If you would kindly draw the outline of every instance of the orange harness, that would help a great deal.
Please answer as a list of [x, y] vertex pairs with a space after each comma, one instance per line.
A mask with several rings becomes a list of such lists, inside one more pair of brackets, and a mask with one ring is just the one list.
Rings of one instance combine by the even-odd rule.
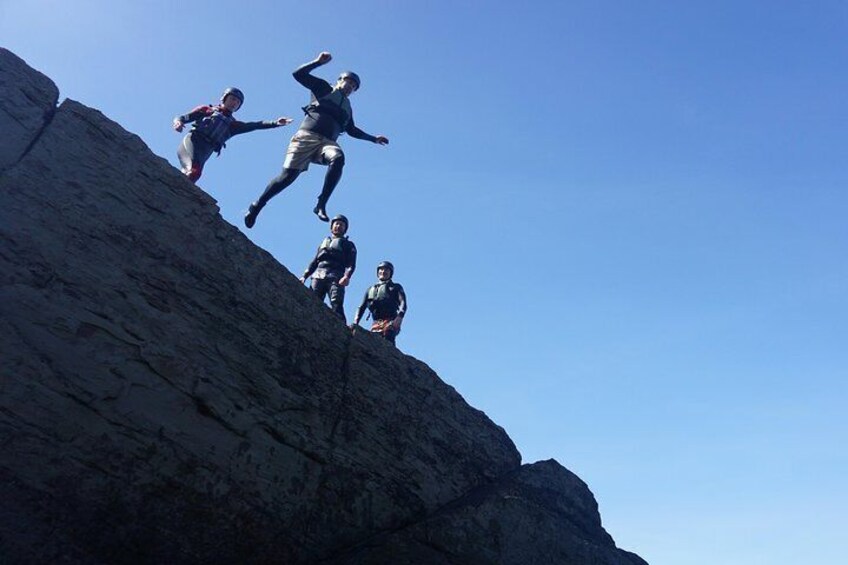
[[385, 336], [389, 331], [396, 331], [393, 324], [393, 320], [375, 320], [372, 324], [371, 331], [380, 333]]

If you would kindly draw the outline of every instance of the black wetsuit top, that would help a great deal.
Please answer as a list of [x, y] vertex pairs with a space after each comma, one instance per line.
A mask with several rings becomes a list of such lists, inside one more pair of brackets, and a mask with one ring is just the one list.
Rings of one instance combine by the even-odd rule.
[[[407, 308], [406, 296], [403, 287], [399, 284], [390, 280], [375, 284], [366, 291], [364, 298], [356, 313], [355, 319], [359, 320], [367, 307], [375, 320], [391, 320], [399, 316], [405, 315]], [[381, 285], [385, 288], [381, 290]]]
[[335, 91], [332, 86], [326, 81], [310, 74], [319, 64], [314, 62], [303, 65], [293, 72], [293, 76], [298, 82], [311, 91], [312, 95], [310, 104], [304, 108], [306, 116], [298, 129], [315, 133], [335, 141], [343, 131], [352, 137], [369, 141], [376, 142], [376, 137], [366, 133], [362, 130], [355, 126], [351, 107], [348, 98], [339, 92], [338, 98], [345, 101], [341, 104], [333, 100], [336, 96], [327, 97]]
[[345, 235], [338, 238], [328, 237], [323, 240], [317, 251], [315, 256], [305, 271], [303, 277], [340, 279], [343, 275], [352, 276], [355, 269], [357, 252], [356, 247]]

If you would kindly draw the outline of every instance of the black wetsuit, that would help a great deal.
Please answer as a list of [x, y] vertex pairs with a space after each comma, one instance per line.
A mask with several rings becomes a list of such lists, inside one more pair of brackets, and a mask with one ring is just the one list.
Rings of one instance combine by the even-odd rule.
[[[388, 321], [404, 316], [407, 310], [407, 301], [403, 286], [389, 279], [372, 285], [366, 292], [355, 316], [354, 320], [360, 320], [367, 307], [375, 322]], [[392, 328], [385, 331], [380, 331], [381, 335], [394, 344], [399, 330]]]
[[345, 287], [338, 284], [340, 279], [346, 275], [349, 279], [355, 270], [357, 253], [356, 246], [345, 236], [336, 238], [331, 236], [324, 239], [318, 249], [315, 256], [302, 275], [304, 279], [312, 277], [311, 285], [312, 289], [322, 301], [328, 296], [331, 309], [346, 320], [343, 307], [345, 292]]
[[[335, 90], [327, 81], [309, 74], [321, 64], [312, 61], [294, 71], [293, 78], [311, 91], [311, 103], [304, 108], [305, 116], [298, 130], [314, 132], [335, 142], [343, 131], [352, 137], [373, 142], [377, 141], [376, 137], [367, 133], [355, 126], [349, 99], [340, 92]], [[245, 222], [251, 228], [255, 218], [268, 201], [293, 183], [302, 171], [285, 167], [279, 176], [272, 179], [259, 199], [251, 205], [249, 217]], [[328, 167], [321, 193], [315, 211], [324, 211], [328, 200], [341, 177], [345, 161], [344, 154], [337, 150], [325, 163]]]
[[276, 120], [252, 122], [240, 122], [234, 118], [231, 111], [221, 106], [204, 105], [196, 108], [187, 114], [176, 118], [183, 123], [195, 122], [191, 130], [185, 137], [179, 146], [177, 154], [183, 171], [192, 181], [198, 180], [202, 174], [203, 166], [214, 151], [220, 153], [227, 140], [233, 136], [261, 129], [271, 129], [279, 126]]

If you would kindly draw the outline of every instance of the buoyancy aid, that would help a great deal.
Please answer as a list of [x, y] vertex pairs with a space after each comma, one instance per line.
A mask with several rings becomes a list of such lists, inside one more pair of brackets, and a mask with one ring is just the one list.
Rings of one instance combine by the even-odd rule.
[[373, 302], [376, 301], [382, 301], [386, 299], [389, 294], [388, 285], [390, 284], [390, 280], [386, 282], [379, 283], [370, 287], [368, 291], [368, 299]]
[[214, 107], [212, 114], [204, 117], [196, 122], [194, 126], [193, 131], [200, 134], [212, 143], [216, 151], [220, 151], [221, 148], [225, 146], [225, 142], [231, 137], [231, 126], [235, 120], [234, 116], [230, 112], [225, 112], [222, 107]]
[[[345, 131], [351, 119], [352, 113], [352, 109], [349, 100], [340, 89], [335, 89], [326, 95], [315, 99], [308, 105], [302, 108], [305, 114], [310, 114], [313, 112], [330, 115], [339, 125], [341, 130]], [[317, 116], [312, 118], [317, 120]]]
[[345, 261], [348, 245], [346, 236], [336, 238], [328, 236], [324, 239], [319, 247], [318, 256], [318, 269], [326, 271], [342, 271], [345, 267]]
[[323, 241], [320, 246], [321, 251], [319, 258], [323, 259], [326, 257], [336, 257], [341, 258], [344, 252], [344, 246], [343, 242], [346, 240], [346, 236], [336, 238], [328, 236]]
[[368, 303], [368, 308], [375, 320], [385, 319], [389, 318], [393, 319], [397, 314], [398, 309], [400, 305], [400, 298], [395, 284], [390, 280], [373, 285], [369, 288], [367, 293]]

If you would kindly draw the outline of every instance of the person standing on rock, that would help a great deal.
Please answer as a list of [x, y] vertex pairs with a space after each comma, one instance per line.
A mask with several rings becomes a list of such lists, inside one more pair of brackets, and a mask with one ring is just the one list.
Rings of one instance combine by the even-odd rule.
[[357, 249], [351, 240], [345, 235], [349, 225], [348, 219], [343, 215], [336, 215], [330, 223], [331, 235], [323, 240], [318, 249], [314, 258], [302, 275], [300, 281], [305, 284], [307, 278], [312, 277], [311, 288], [318, 296], [321, 301], [329, 296], [330, 308], [344, 320], [346, 319], [343, 307], [344, 303], [345, 289], [348, 285], [356, 267]]
[[315, 69], [333, 60], [330, 52], [321, 52], [316, 59], [298, 68], [293, 74], [294, 78], [311, 92], [311, 103], [303, 108], [306, 116], [292, 139], [288, 147], [281, 174], [271, 180], [258, 200], [250, 204], [244, 221], [247, 228], [253, 227], [260, 212], [268, 201], [294, 182], [299, 175], [312, 163], [328, 166], [322, 190], [313, 212], [323, 221], [328, 221], [326, 206], [331, 194], [340, 180], [345, 160], [344, 154], [337, 142], [338, 136], [345, 132], [352, 137], [387, 146], [389, 139], [381, 135], [374, 136], [366, 133], [355, 125], [349, 97], [361, 86], [359, 75], [348, 71], [341, 73], [334, 87], [326, 81], [309, 74]]
[[384, 261], [377, 265], [377, 274], [379, 282], [368, 289], [355, 315], [352, 329], [357, 326], [364, 312], [367, 308], [373, 318], [371, 332], [378, 333], [393, 344], [401, 329], [401, 325], [407, 309], [407, 301], [403, 287], [392, 280], [394, 269], [393, 263]]
[[184, 115], [174, 118], [173, 127], [177, 132], [182, 132], [186, 123], [194, 122], [192, 129], [184, 138], [177, 151], [183, 173], [195, 183], [200, 177], [205, 163], [214, 151], [219, 154], [227, 140], [233, 136], [261, 129], [269, 129], [287, 125], [294, 120], [285, 116], [274, 120], [251, 122], [240, 122], [232, 115], [243, 105], [244, 97], [242, 91], [237, 88], [230, 87], [223, 92], [220, 105], [200, 105]]

